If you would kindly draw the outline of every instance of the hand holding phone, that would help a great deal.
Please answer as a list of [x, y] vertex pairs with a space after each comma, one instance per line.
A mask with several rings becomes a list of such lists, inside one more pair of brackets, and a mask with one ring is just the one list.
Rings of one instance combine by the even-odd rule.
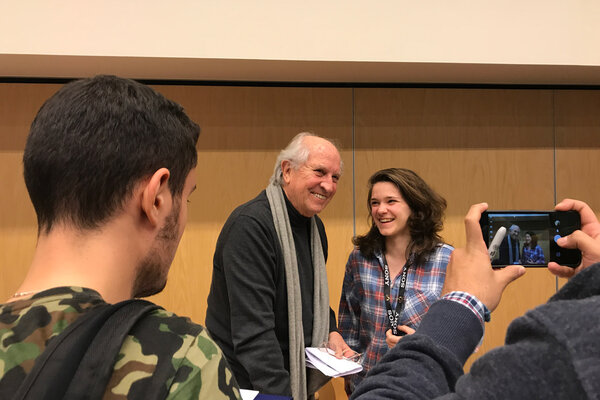
[[453, 252], [446, 270], [446, 275], [442, 291], [442, 296], [455, 291], [460, 291], [469, 293], [477, 298], [491, 311], [496, 308], [500, 300], [502, 293], [508, 284], [525, 273], [525, 268], [513, 265], [500, 269], [491, 268], [488, 249], [482, 235], [481, 227], [479, 222], [482, 212], [488, 208], [486, 203], [472, 205], [465, 218], [466, 247], [462, 248], [456, 248]]
[[582, 253], [582, 260], [581, 265], [574, 269], [564, 267], [561, 263], [553, 262], [549, 263], [548, 268], [552, 274], [568, 279], [581, 270], [595, 263], [600, 262], [600, 224], [593, 210], [585, 203], [581, 201], [570, 199], [565, 199], [556, 205], [556, 211], [567, 211], [572, 210], [579, 213], [581, 220], [581, 230], [577, 231], [558, 240], [559, 245], [566, 248], [579, 249]]
[[[568, 235], [581, 228], [581, 220], [578, 212], [573, 210], [563, 211], [487, 211], [481, 214], [480, 224], [483, 235], [490, 252], [492, 266], [499, 267], [514, 264], [530, 267], [545, 267], [550, 263], [555, 263], [573, 268], [579, 266], [582, 258], [581, 253], [577, 248], [563, 248], [556, 242], [561, 238]], [[506, 233], [503, 239], [497, 239], [504, 229]]]

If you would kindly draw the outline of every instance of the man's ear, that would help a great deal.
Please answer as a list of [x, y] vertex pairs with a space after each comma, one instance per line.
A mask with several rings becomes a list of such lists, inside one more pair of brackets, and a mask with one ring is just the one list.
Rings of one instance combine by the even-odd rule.
[[283, 183], [288, 184], [290, 180], [290, 174], [292, 169], [292, 165], [290, 161], [288, 160], [284, 160], [281, 162], [281, 166]]
[[172, 204], [172, 196], [168, 186], [168, 182], [170, 175], [169, 169], [161, 168], [150, 177], [145, 186], [142, 194], [141, 205], [143, 214], [153, 226], [158, 226], [161, 222], [161, 216], [170, 214]]

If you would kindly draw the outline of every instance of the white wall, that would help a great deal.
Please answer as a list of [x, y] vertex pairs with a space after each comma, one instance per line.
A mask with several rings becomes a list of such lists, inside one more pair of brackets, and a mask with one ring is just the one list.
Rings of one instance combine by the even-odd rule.
[[[242, 72], [235, 73], [236, 65], [263, 73], [265, 79], [278, 74], [295, 76], [307, 66], [300, 61], [322, 62], [309, 76], [295, 80], [329, 80], [327, 70], [334, 79], [340, 72], [345, 81], [353, 77], [366, 81], [381, 81], [380, 73], [387, 79], [407, 77], [422, 81], [423, 69], [435, 67], [424, 75], [440, 75], [431, 81], [443, 81], [445, 77], [486, 79], [491, 82], [509, 72], [505, 79], [516, 80], [524, 69], [535, 67], [527, 80], [539, 78], [560, 82], [591, 83], [600, 76], [600, 2], [593, 0], [508, 0], [502, 1], [452, 0], [408, 1], [404, 0], [358, 1], [268, 1], [131, 0], [75, 1], [24, 0], [17, 3], [4, 0], [0, 12], [0, 76], [71, 76], [94, 71], [93, 64], [106, 63], [119, 71], [141, 77], [209, 79], [248, 79]], [[451, 70], [456, 64], [470, 66], [471, 71], [461, 77]], [[477, 73], [488, 69], [487, 76], [478, 77]], [[568, 77], [575, 72], [584, 78]], [[505, 67], [520, 66], [520, 71]], [[184, 71], [174, 72], [173, 66]]]

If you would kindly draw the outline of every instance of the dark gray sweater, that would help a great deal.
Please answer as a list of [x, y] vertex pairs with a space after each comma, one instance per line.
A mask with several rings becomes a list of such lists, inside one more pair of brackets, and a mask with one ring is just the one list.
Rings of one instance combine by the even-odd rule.
[[351, 399], [528, 399], [600, 399], [600, 264], [595, 264], [572, 278], [549, 302], [530, 311], [513, 321], [508, 329], [505, 345], [488, 352], [474, 363], [469, 374], [463, 375], [462, 366], [477, 343], [481, 330], [478, 320], [468, 308], [447, 300], [441, 300], [433, 304], [414, 335], [403, 338], [395, 348], [389, 351], [356, 389]]
[[[287, 293], [284, 262], [265, 191], [262, 191], [257, 197], [234, 210], [223, 227], [217, 242], [213, 263], [213, 273], [205, 324], [212, 337], [222, 349], [241, 388], [258, 390], [262, 393], [290, 396]], [[310, 245], [310, 219], [300, 215], [286, 199], [297, 255], [302, 304], [302, 317], [305, 345], [311, 345], [313, 318], [313, 270]], [[317, 216], [317, 223], [325, 257], [327, 258], [327, 240], [322, 221]], [[335, 314], [330, 309], [330, 331], [336, 329]]]

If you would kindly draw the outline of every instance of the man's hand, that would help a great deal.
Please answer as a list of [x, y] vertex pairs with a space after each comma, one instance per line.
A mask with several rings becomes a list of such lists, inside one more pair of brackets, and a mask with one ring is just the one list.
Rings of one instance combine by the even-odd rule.
[[[393, 348], [400, 340], [403, 336], [397, 336], [392, 334], [392, 330], [388, 329], [386, 332], [386, 344], [387, 344], [389, 348]], [[406, 325], [398, 325], [397, 328], [398, 330], [403, 332], [407, 335], [411, 335], [415, 333], [415, 330]]]
[[328, 346], [330, 349], [335, 351], [335, 357], [339, 358], [346, 357], [350, 357], [356, 354], [346, 343], [342, 337], [338, 332], [334, 331], [329, 333], [328, 342]]
[[483, 239], [479, 222], [482, 212], [487, 209], [487, 203], [481, 203], [471, 206], [465, 218], [466, 247], [455, 249], [452, 254], [447, 269], [442, 295], [455, 291], [461, 291], [466, 292], [478, 298], [491, 312], [496, 308], [501, 298], [502, 293], [508, 284], [525, 273], [525, 268], [517, 265], [510, 265], [504, 268], [496, 270], [492, 268], [487, 248]]
[[551, 273], [560, 277], [569, 278], [582, 270], [595, 263], [600, 261], [600, 224], [593, 211], [587, 204], [581, 201], [570, 199], [565, 199], [556, 205], [555, 209], [561, 211], [576, 210], [580, 214], [582, 226], [581, 229], [574, 232], [570, 235], [558, 239], [557, 244], [564, 248], [577, 248], [582, 251], [582, 262], [580, 266], [576, 268], [566, 267], [553, 262], [548, 262], [548, 268]]

